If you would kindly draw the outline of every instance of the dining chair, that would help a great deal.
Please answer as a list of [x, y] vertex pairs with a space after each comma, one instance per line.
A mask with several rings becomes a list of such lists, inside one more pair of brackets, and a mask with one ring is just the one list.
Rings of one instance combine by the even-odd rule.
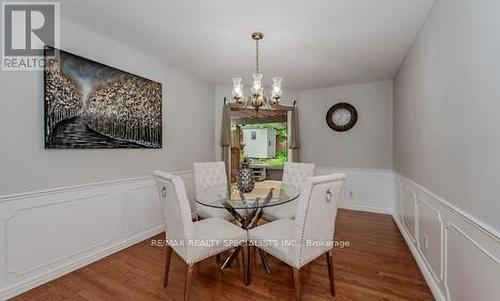
[[[193, 164], [193, 168], [195, 187], [195, 193], [197, 198], [201, 197], [204, 190], [211, 189], [220, 189], [222, 194], [227, 194], [227, 178], [224, 161], [219, 161], [217, 162], [197, 162]], [[201, 205], [200, 204], [196, 204], [197, 213], [200, 218], [218, 217], [230, 221], [234, 220], [234, 218], [228, 211]]]
[[[314, 175], [315, 169], [315, 164], [311, 163], [307, 163], [285, 162], [284, 167], [282, 181], [282, 186], [291, 188], [297, 191], [300, 191], [300, 187], [306, 178]], [[278, 206], [274, 206], [264, 209], [263, 218], [268, 221], [273, 221], [282, 218], [294, 218], [296, 205], [296, 201], [292, 201], [289, 203]]]
[[[239, 227], [226, 220], [218, 218], [208, 218], [194, 223], [191, 218], [191, 213], [183, 182], [180, 177], [159, 171], [154, 171], [154, 178], [160, 195], [165, 225], [166, 254], [163, 277], [163, 287], [167, 286], [168, 282], [171, 257], [173, 251], [185, 261], [187, 268], [185, 281], [184, 300], [188, 300], [191, 281], [195, 264], [205, 259], [218, 254], [246, 242], [247, 238], [247, 232]], [[244, 250], [242, 253], [244, 263], [248, 262], [246, 259], [247, 255]], [[244, 277], [246, 283], [248, 274], [244, 265]]]
[[[334, 273], [332, 257], [333, 251], [335, 223], [338, 205], [346, 178], [345, 174], [332, 174], [307, 178], [303, 184], [297, 206], [294, 220], [286, 218], [277, 220], [251, 229], [248, 234], [250, 244], [255, 246], [291, 266], [293, 275], [296, 298], [300, 301], [301, 293], [300, 274], [301, 268], [325, 253], [328, 269], [331, 295], [335, 295]], [[247, 271], [251, 270], [251, 261], [249, 261]]]

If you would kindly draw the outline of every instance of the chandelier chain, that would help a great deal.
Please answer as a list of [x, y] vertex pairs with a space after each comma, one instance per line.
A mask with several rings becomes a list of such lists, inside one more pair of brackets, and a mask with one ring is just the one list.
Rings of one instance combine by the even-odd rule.
[[256, 73], [260, 73], [259, 62], [259, 40], [256, 40]]

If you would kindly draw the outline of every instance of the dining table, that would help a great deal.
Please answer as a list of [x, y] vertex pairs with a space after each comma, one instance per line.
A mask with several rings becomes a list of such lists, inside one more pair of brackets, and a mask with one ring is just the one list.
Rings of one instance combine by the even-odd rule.
[[[238, 223], [241, 228], [248, 230], [258, 225], [261, 220], [264, 209], [273, 206], [280, 206], [291, 202], [295, 200], [299, 197], [299, 190], [292, 186], [283, 185], [278, 181], [266, 181], [264, 182], [257, 182], [255, 188], [249, 192], [243, 192], [239, 191], [236, 184], [230, 186], [229, 188], [225, 186], [217, 186], [208, 188], [201, 191], [196, 196], [195, 201], [200, 205], [227, 211], [231, 214]], [[220, 269], [224, 269], [230, 266], [241, 250], [241, 247], [236, 247], [222, 265]], [[263, 251], [258, 249], [260, 259], [266, 273], [270, 273], [270, 268]]]

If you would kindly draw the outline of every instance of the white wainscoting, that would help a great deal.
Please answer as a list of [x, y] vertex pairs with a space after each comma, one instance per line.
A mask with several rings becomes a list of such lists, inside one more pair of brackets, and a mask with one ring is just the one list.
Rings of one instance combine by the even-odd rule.
[[[161, 207], [154, 181], [151, 176], [62, 188], [0, 197], [0, 301], [12, 297], [141, 241], [163, 231], [163, 219], [161, 215]], [[192, 171], [174, 172], [184, 179], [189, 197], [193, 195]]]
[[[137, 178], [55, 189], [9, 196], [0, 196], [0, 300], [7, 299], [93, 262], [161, 232], [163, 228], [160, 205], [153, 179], [147, 176]], [[340, 207], [348, 209], [392, 214], [431, 289], [438, 300], [499, 300], [500, 292], [500, 240], [497, 232], [485, 226], [417, 184], [389, 170], [318, 167], [316, 174], [342, 172], [347, 174], [346, 188]], [[183, 178], [189, 198], [194, 199], [194, 185], [191, 171], [175, 172]]]
[[329, 167], [316, 167], [316, 174], [321, 175], [340, 172], [345, 173], [347, 176], [343, 199], [339, 205], [340, 208], [363, 211], [388, 214], [393, 214], [394, 210], [394, 182], [392, 170], [380, 169], [341, 168]]
[[498, 232], [489, 228], [452, 205], [416, 183], [400, 175], [395, 174], [395, 183], [396, 207], [394, 218], [436, 299], [440, 300], [465, 301], [471, 300], [494, 301], [500, 300], [500, 237]]

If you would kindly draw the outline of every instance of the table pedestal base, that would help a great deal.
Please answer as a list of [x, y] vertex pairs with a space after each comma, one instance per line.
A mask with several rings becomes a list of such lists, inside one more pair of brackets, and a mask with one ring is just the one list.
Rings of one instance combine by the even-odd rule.
[[[233, 250], [231, 254], [225, 261], [221, 267], [221, 270], [223, 270], [230, 267], [238, 255], [241, 250], [242, 247], [239, 246]], [[271, 271], [267, 260], [265, 256], [265, 254], [262, 250], [258, 249], [259, 255], [259, 257], [264, 269], [267, 274], [271, 273]]]
[[[231, 206], [228, 204], [226, 204], [226, 208], [240, 224], [243, 229], [247, 230], [252, 228], [256, 226], [260, 220], [263, 214], [263, 208], [255, 208], [251, 213], [246, 216], [242, 215]], [[221, 267], [221, 270], [230, 267], [235, 258], [237, 257], [242, 247], [238, 245], [231, 254], [225, 261]], [[262, 250], [258, 249], [260, 260], [263, 266], [266, 273], [270, 273], [271, 271], [264, 252]]]

